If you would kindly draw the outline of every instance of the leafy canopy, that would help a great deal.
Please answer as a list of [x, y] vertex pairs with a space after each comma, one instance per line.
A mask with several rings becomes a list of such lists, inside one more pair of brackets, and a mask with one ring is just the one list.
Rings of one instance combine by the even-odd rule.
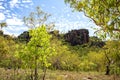
[[[120, 35], [120, 1], [118, 0], [65, 0], [66, 3], [69, 3], [71, 7], [78, 11], [80, 11], [84, 12], [85, 15], [93, 20], [95, 24], [101, 28], [101, 29], [96, 32], [105, 32], [104, 36], [105, 35], [109, 35], [108, 36], [112, 37], [116, 36], [117, 37], [120, 37], [118, 34], [119, 33]], [[117, 33], [117, 36], [115, 34]]]
[[39, 27], [37, 27], [29, 31], [29, 34], [31, 37], [30, 41], [28, 42], [26, 48], [25, 49], [25, 53], [24, 51], [21, 55], [20, 53], [21, 58], [23, 58], [23, 60], [29, 64], [29, 62], [32, 63], [33, 61], [33, 66], [35, 66], [34, 61], [38, 60], [37, 61], [37, 64], [43, 63], [40, 65], [43, 66], [48, 67], [50, 65], [48, 61], [48, 59], [52, 54], [53, 56], [54, 50], [54, 48], [50, 47], [50, 41], [51, 35], [49, 35], [46, 29], [46, 27], [47, 26], [43, 25]]

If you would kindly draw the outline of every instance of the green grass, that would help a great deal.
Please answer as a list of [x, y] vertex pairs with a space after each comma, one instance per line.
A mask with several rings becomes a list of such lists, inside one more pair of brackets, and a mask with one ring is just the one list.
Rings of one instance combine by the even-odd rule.
[[[58, 70], [54, 71], [49, 70], [47, 71], [46, 80], [120, 80], [120, 77], [113, 75], [109, 75], [109, 76], [102, 74], [104, 73], [92, 72], [82, 72], [68, 71], [62, 71]], [[14, 70], [12, 69], [4, 70], [6, 69], [0, 68], [0, 80], [30, 80], [30, 70], [26, 70], [20, 69], [14, 74]], [[42, 72], [43, 71], [39, 70], [39, 80], [42, 80]]]

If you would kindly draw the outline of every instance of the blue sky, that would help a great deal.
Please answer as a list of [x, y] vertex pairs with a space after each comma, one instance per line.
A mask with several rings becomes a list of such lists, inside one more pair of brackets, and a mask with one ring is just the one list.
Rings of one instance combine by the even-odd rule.
[[90, 27], [95, 27], [96, 25], [86, 17], [84, 15], [82, 12], [75, 12], [71, 11], [74, 10], [70, 8], [69, 5], [65, 4], [64, 1], [65, 0], [0, 0], [0, 22], [5, 21], [7, 22], [8, 26], [8, 27], [3, 29], [5, 34], [15, 35], [16, 36], [23, 32], [24, 31], [28, 30], [28, 27], [25, 26], [23, 21], [22, 20], [24, 16], [28, 16], [30, 13], [30, 12], [34, 11], [34, 10], [36, 6], [40, 6], [43, 11], [48, 13], [52, 15], [53, 16], [49, 17], [49, 22], [54, 22], [55, 24], [55, 29], [61, 30], [59, 31], [62, 32], [66, 32], [73, 29], [83, 29], [81, 28], [89, 29], [90, 35], [92, 36], [94, 32], [94, 30]]

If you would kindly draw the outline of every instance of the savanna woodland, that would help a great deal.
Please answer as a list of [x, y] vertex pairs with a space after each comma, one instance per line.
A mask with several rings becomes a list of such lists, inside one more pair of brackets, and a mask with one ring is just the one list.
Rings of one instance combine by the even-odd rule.
[[5, 22], [1, 22], [0, 25], [0, 80], [120, 80], [120, 25], [120, 0], [64, 0], [65, 4], [70, 6], [68, 7], [73, 9], [73, 13], [76, 12], [83, 12], [85, 16], [91, 19], [99, 28], [95, 27], [97, 28], [95, 32], [96, 36], [90, 36], [89, 34], [89, 30], [87, 29], [74, 29], [69, 31], [65, 33], [60, 33], [60, 31], [54, 28], [55, 24], [56, 23], [47, 23], [48, 18], [53, 15], [45, 12], [40, 7], [36, 7], [36, 11], [31, 12], [28, 16], [23, 17], [24, 24], [28, 27], [28, 31], [24, 31], [19, 35], [17, 37], [6, 34], [4, 34], [4, 32], [3, 28], [5, 28], [10, 25]]

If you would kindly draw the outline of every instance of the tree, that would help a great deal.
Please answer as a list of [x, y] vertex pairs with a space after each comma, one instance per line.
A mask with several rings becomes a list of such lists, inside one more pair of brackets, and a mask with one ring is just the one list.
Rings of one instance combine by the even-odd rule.
[[35, 12], [31, 12], [29, 16], [28, 17], [24, 17], [24, 19], [23, 19], [25, 23], [25, 25], [32, 29], [36, 27], [36, 26], [40, 26], [44, 24], [45, 25], [46, 24], [46, 27], [48, 31], [52, 30], [54, 25], [55, 24], [51, 23], [47, 24], [46, 23], [47, 20], [50, 15], [50, 14], [44, 12], [39, 8], [41, 7], [36, 7], [36, 11]]
[[[48, 67], [47, 59], [49, 55], [46, 53], [50, 53], [52, 49], [48, 46], [50, 45], [49, 42], [50, 36], [48, 35], [48, 31], [51, 31], [52, 30], [54, 25], [53, 24], [53, 23], [46, 24], [49, 22], [46, 22], [48, 18], [50, 15], [50, 14], [44, 12], [39, 8], [41, 7], [37, 7], [35, 12], [31, 12], [29, 16], [28, 17], [24, 17], [24, 21], [26, 25], [30, 28], [29, 34], [31, 38], [30, 39], [30, 40], [27, 45], [28, 46], [28, 50], [29, 50], [32, 56], [29, 57], [33, 59], [32, 61], [35, 61], [33, 67], [34, 65], [35, 75], [35, 80], [37, 80], [38, 75], [37, 71], [38, 67], [38, 61], [39, 59], [41, 63], [42, 61], [42, 64], [44, 72], [43, 80], [45, 79], [46, 69], [47, 65]], [[40, 55], [39, 53], [40, 51]]]
[[7, 27], [7, 23], [5, 22], [1, 22], [0, 25], [0, 35], [4, 36], [3, 35], [2, 27], [3, 29], [3, 27]]
[[120, 0], [65, 0], [65, 2], [70, 4], [71, 7], [78, 11], [80, 11], [84, 12], [85, 16], [86, 16], [93, 20], [93, 21], [96, 25], [100, 27], [100, 28], [101, 29], [96, 32], [101, 32], [102, 30], [102, 34], [104, 34], [106, 38], [106, 35], [111, 37], [115, 37], [120, 38]]
[[[106, 49], [104, 53], [106, 61], [106, 74], [110, 74], [110, 71], [114, 71], [113, 72], [118, 74], [119, 72], [120, 74], [120, 59], [119, 61], [120, 57], [120, 47], [119, 46], [120, 42], [118, 41], [107, 41], [105, 47], [104, 45], [104, 49]], [[112, 67], [112, 68], [111, 69], [111, 67]]]
[[103, 41], [99, 38], [95, 36], [91, 36], [93, 37], [90, 37], [90, 42], [89, 46], [92, 47], [92, 46], [96, 47], [101, 48], [105, 45], [105, 41]]
[[3, 27], [7, 27], [7, 23], [5, 22], [1, 22], [0, 24], [1, 30]]
[[119, 61], [120, 57], [119, 54], [120, 56], [120, 49], [119, 51], [120, 47], [119, 46], [120, 42], [118, 41], [107, 41], [105, 46], [103, 48], [99, 49], [99, 51], [94, 52], [96, 51], [90, 51], [87, 56], [88, 56], [89, 61], [91, 61], [96, 64], [96, 70], [99, 71], [105, 71], [106, 76], [107, 75], [112, 74], [114, 73], [115, 74], [120, 74], [120, 59]]
[[24, 59], [27, 63], [28, 65], [30, 60], [31, 62], [32, 60], [33, 65], [32, 68], [34, 68], [34, 77], [35, 79], [33, 80], [38, 80], [38, 66], [42, 65], [41, 66], [43, 69], [44, 74], [43, 76], [43, 80], [45, 80], [46, 71], [47, 67], [51, 64], [48, 62], [48, 58], [54, 53], [54, 49], [51, 47], [50, 46], [50, 39], [51, 37], [48, 33], [46, 29], [45, 25], [43, 25], [38, 27], [37, 27], [29, 31], [29, 36], [30, 34], [31, 38], [27, 45], [27, 53], [22, 54], [23, 57], [24, 55]]

